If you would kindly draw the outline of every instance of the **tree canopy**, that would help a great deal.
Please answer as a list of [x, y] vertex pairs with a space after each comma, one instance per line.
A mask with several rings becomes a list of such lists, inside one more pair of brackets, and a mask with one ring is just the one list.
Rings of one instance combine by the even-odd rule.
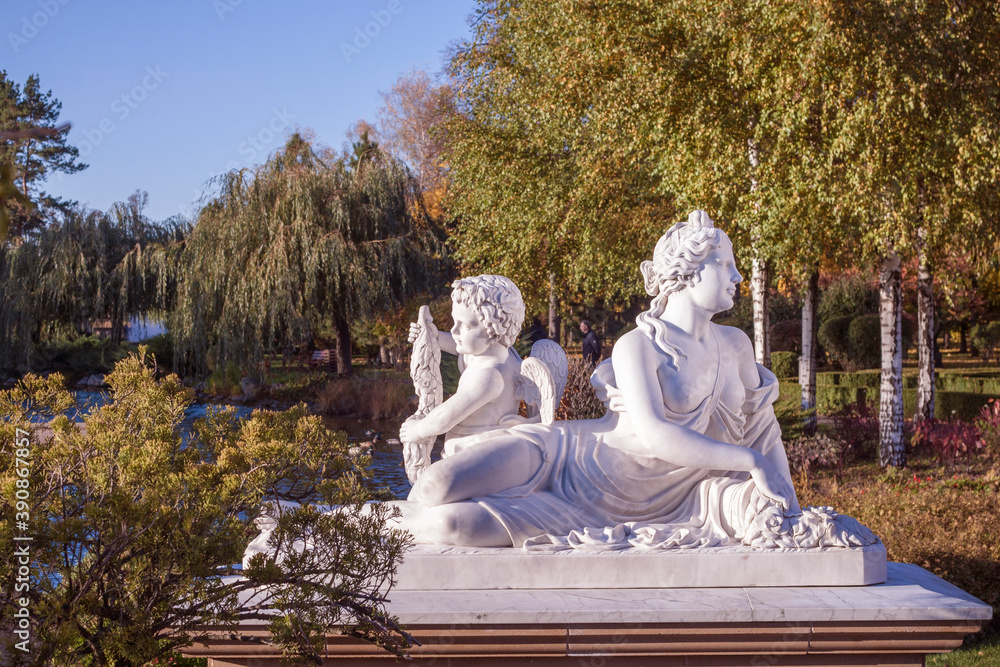
[[203, 208], [174, 265], [147, 252], [148, 276], [166, 271], [176, 282], [176, 294], [169, 305], [169, 324], [175, 340], [175, 359], [199, 373], [231, 363], [253, 372], [262, 373], [268, 351], [288, 352], [311, 341], [319, 326], [330, 325], [337, 331], [339, 372], [350, 372], [350, 321], [400, 304], [408, 295], [434, 288], [445, 261], [443, 245], [424, 212], [418, 187], [406, 168], [373, 145], [347, 159], [323, 160], [300, 135], [293, 135], [282, 151], [254, 171], [231, 172], [222, 177], [220, 194]]
[[[38, 185], [55, 172], [70, 174], [83, 170], [88, 166], [78, 162], [79, 150], [66, 142], [70, 128], [68, 124], [58, 125], [62, 104], [48, 91], [43, 91], [38, 75], [29, 76], [23, 87], [9, 80], [5, 71], [0, 71], [0, 145], [0, 167], [10, 167], [12, 182], [16, 182], [23, 198], [29, 198], [50, 208], [65, 209], [66, 203], [41, 191]], [[18, 236], [41, 227], [45, 221], [44, 213], [36, 206], [28, 206], [26, 202], [8, 199], [5, 203], [11, 214], [10, 234]]]
[[129, 201], [114, 205], [109, 213], [72, 208], [32, 235], [0, 246], [0, 369], [24, 372], [30, 368], [34, 345], [50, 334], [84, 332], [95, 322], [105, 320], [110, 323], [112, 342], [116, 344], [124, 338], [124, 326], [131, 318], [151, 312], [162, 301], [156, 276], [139, 276], [133, 260], [153, 245], [163, 246], [181, 239], [185, 231], [183, 223], [154, 224], [142, 214], [143, 193], [136, 193]]
[[451, 61], [458, 111], [446, 125], [450, 212], [457, 217], [456, 250], [467, 271], [479, 270], [505, 274], [517, 282], [531, 310], [541, 310], [548, 299], [550, 274], [559, 297], [571, 301], [594, 296], [626, 300], [640, 292], [637, 265], [674, 216], [672, 201], [661, 194], [648, 147], [632, 140], [639, 121], [611, 113], [608, 108], [640, 108], [646, 101], [626, 88], [636, 60], [624, 56], [628, 45], [617, 40], [612, 28], [627, 21], [643, 22], [650, 11], [646, 3], [613, 3], [607, 6], [530, 2], [482, 2], [475, 19], [473, 39], [459, 46]]

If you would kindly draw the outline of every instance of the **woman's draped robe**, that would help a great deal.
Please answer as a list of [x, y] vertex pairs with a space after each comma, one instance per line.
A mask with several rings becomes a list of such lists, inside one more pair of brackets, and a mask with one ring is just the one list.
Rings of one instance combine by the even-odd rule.
[[[530, 550], [651, 548], [686, 548], [744, 544], [760, 547], [855, 546], [877, 542], [877, 538], [854, 520], [823, 508], [808, 508], [803, 516], [787, 517], [778, 505], [764, 498], [746, 472], [716, 471], [680, 466], [655, 458], [639, 455], [605, 444], [603, 436], [619, 416], [610, 413], [600, 420], [556, 422], [552, 425], [522, 425], [508, 429], [539, 447], [544, 463], [528, 483], [501, 493], [473, 499], [487, 509], [507, 530], [514, 545]], [[736, 405], [732, 392], [721, 391], [727, 382], [743, 384], [734, 365], [720, 364], [713, 391], [693, 410], [683, 415], [665, 408], [668, 420], [720, 441], [757, 450], [766, 456], [775, 447], [782, 447], [780, 429], [772, 407], [778, 395], [778, 381], [769, 370], [758, 364], [759, 384], [745, 388], [743, 400]]]

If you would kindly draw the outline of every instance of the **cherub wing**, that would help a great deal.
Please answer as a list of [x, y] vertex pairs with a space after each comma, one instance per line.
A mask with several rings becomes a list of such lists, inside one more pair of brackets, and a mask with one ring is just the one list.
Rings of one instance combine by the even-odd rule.
[[556, 342], [549, 340], [540, 340], [533, 345], [530, 356], [521, 363], [521, 389], [518, 393], [528, 406], [528, 416], [533, 417], [540, 414], [542, 423], [551, 424], [565, 388], [568, 374], [568, 361], [564, 351]]

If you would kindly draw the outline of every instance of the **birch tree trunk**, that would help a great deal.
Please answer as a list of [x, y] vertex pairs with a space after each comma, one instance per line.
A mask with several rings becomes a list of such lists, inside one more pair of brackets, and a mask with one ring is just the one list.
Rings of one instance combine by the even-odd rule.
[[906, 464], [903, 436], [902, 353], [901, 318], [901, 261], [896, 251], [890, 251], [881, 261], [879, 278], [881, 339], [881, 377], [879, 418], [880, 436], [878, 452], [880, 467], [900, 467]]
[[934, 345], [935, 339], [933, 285], [933, 274], [926, 246], [922, 242], [919, 247], [917, 290], [918, 314], [918, 372], [917, 403], [914, 420], [919, 421], [933, 418], [935, 411], [935, 362]]
[[751, 286], [753, 309], [754, 333], [754, 346], [756, 361], [767, 368], [771, 368], [770, 352], [769, 329], [768, 296], [769, 272], [767, 262], [758, 258], [753, 261], [752, 269]]
[[804, 298], [801, 318], [802, 322], [801, 341], [802, 352], [799, 362], [799, 381], [801, 389], [801, 408], [806, 414], [804, 421], [804, 432], [808, 435], [815, 434], [817, 426], [816, 405], [816, 358], [817, 328], [816, 311], [818, 299], [818, 271], [814, 271], [808, 279]]
[[548, 323], [548, 335], [549, 339], [559, 342], [560, 328], [560, 323], [558, 315], [558, 301], [555, 288], [555, 273], [549, 273], [549, 300]]
[[[753, 309], [754, 333], [754, 345], [756, 362], [771, 369], [769, 331], [768, 294], [769, 276], [769, 268], [766, 261], [759, 256], [759, 248], [755, 247], [755, 258], [752, 265], [751, 290]], [[750, 189], [751, 193], [756, 192], [760, 186], [756, 176], [756, 172], [759, 165], [759, 148], [754, 138], [750, 137], [748, 141], [748, 158], [751, 169], [751, 180]], [[750, 127], [751, 131], [755, 125], [751, 123]]]

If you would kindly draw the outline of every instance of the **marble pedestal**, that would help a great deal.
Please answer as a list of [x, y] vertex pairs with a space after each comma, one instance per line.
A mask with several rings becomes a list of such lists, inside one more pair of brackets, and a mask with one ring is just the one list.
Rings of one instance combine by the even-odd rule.
[[[993, 615], [990, 607], [916, 565], [888, 563], [886, 582], [870, 586], [754, 587], [510, 590], [392, 590], [390, 610], [422, 644], [410, 650], [415, 664], [512, 666], [516, 665], [617, 666], [804, 666], [861, 665], [922, 666], [925, 654], [952, 650]], [[246, 624], [182, 651], [187, 656], [209, 657], [209, 667], [267, 667], [279, 664], [280, 653], [271, 647], [253, 642], [267, 636], [266, 626]], [[328, 665], [398, 665], [395, 659], [366, 644], [348, 637], [332, 636], [327, 639]]]
[[506, 548], [494, 549], [417, 545], [409, 551], [398, 569], [395, 590], [459, 590], [614, 589], [759, 587], [852, 586], [876, 584], [886, 581], [886, 549], [879, 543], [863, 547], [796, 550], [786, 551], [753, 549], [742, 546], [678, 549], [656, 551], [634, 548], [616, 551], [592, 551], [568, 550], [548, 553]]

